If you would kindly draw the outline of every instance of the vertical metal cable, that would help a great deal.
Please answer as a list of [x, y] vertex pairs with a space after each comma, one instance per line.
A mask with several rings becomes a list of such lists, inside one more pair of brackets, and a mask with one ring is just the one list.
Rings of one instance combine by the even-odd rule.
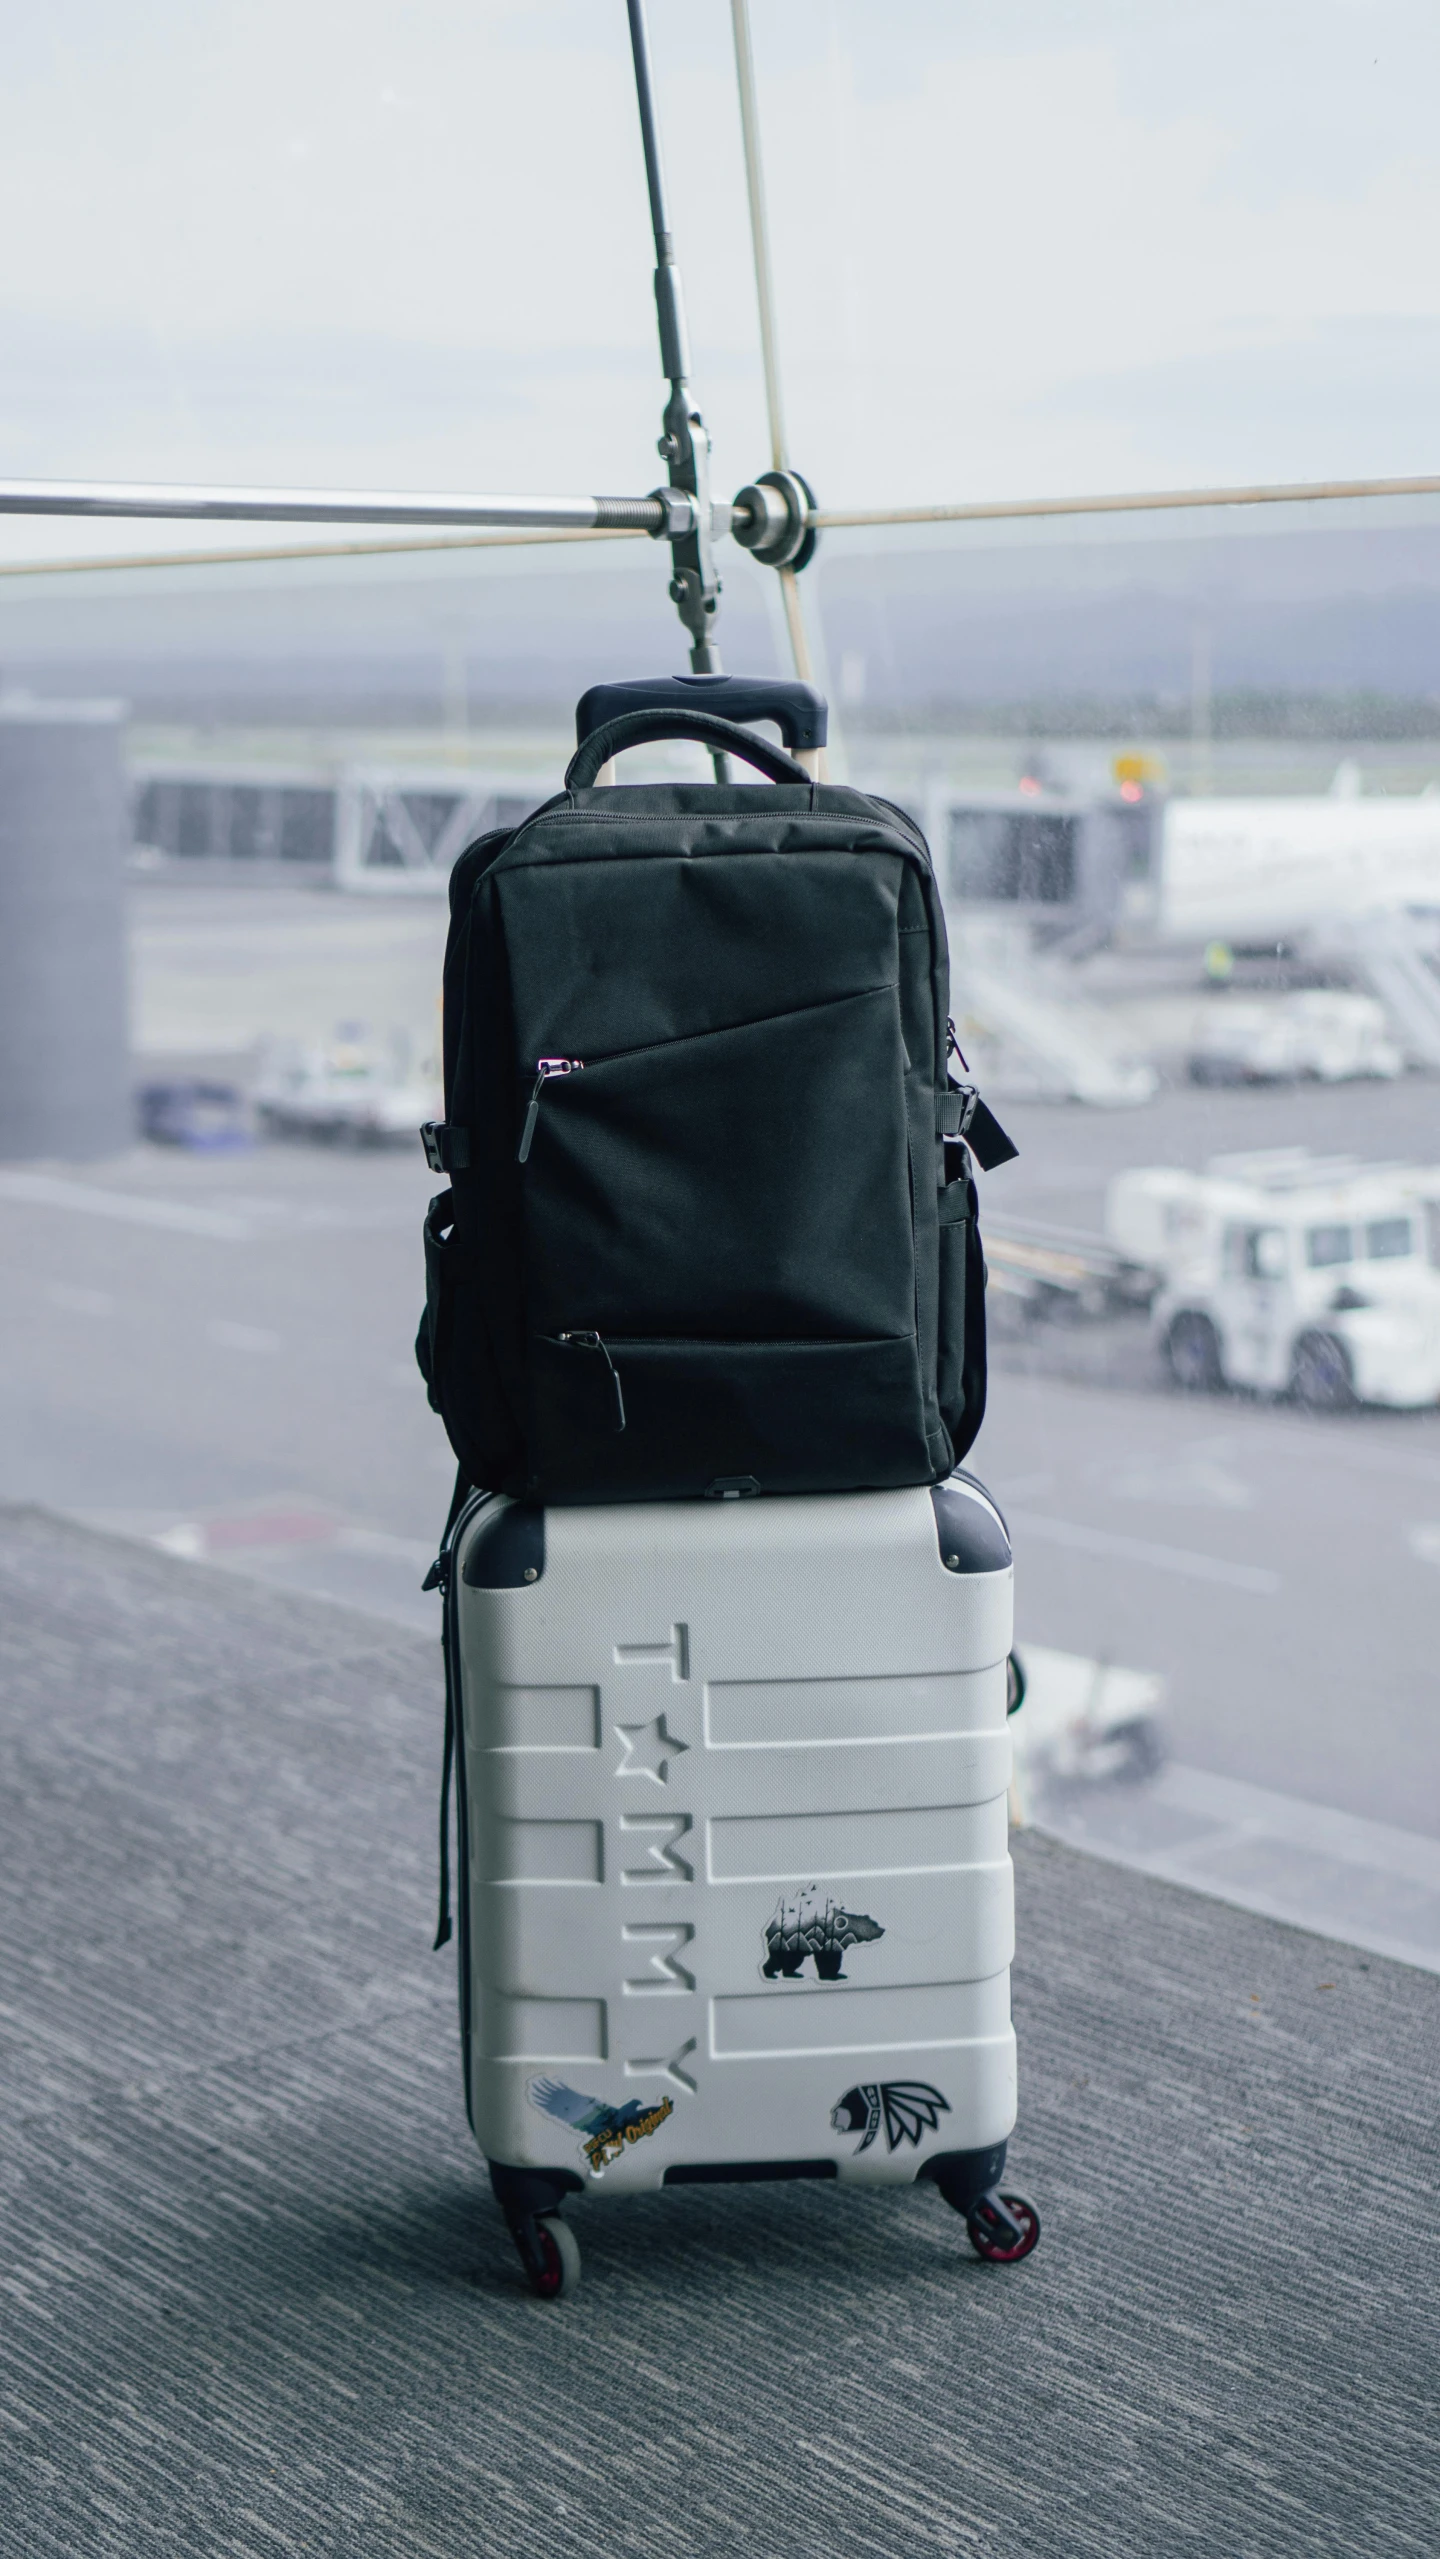
[[771, 466], [779, 471], [788, 467], [782, 405], [767, 216], [760, 145], [757, 102], [747, 0], [732, 0], [732, 17], [751, 230], [771, 452]]
[[[772, 466], [776, 471], [788, 469], [775, 315], [773, 285], [748, 0], [730, 0], [734, 42]], [[805, 682], [813, 682], [813, 664], [796, 574], [788, 565], [778, 572], [793, 662], [798, 676]]]

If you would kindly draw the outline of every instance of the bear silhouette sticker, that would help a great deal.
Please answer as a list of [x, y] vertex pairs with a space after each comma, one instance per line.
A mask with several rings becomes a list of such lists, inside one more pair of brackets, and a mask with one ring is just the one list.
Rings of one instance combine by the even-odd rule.
[[885, 1933], [883, 1927], [868, 1915], [847, 1911], [812, 1884], [782, 1896], [764, 1931], [766, 1954], [761, 1968], [764, 1979], [800, 1979], [806, 1959], [813, 1959], [817, 1979], [829, 1982], [844, 1980], [843, 1957], [847, 1950], [879, 1939]]

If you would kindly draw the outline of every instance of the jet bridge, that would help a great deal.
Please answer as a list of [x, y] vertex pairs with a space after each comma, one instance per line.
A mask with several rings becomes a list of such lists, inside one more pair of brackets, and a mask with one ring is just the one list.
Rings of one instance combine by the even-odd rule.
[[553, 778], [478, 767], [451, 765], [213, 762], [171, 760], [139, 762], [131, 772], [131, 839], [135, 855], [212, 868], [223, 865], [237, 880], [275, 862], [332, 882], [338, 889], [377, 894], [445, 894], [452, 864], [465, 847], [490, 828], [514, 826], [552, 793]]
[[955, 1012], [978, 1072], [996, 1092], [1067, 1097], [1106, 1107], [1148, 1100], [1158, 1080], [1146, 1060], [1129, 1055], [1102, 1008], [1084, 1001], [1064, 963], [1110, 941], [1146, 888], [1155, 856], [1162, 803], [1135, 787], [1133, 799], [1114, 792], [1066, 793], [1025, 784], [1013, 791], [965, 792], [941, 783], [910, 802], [930, 841], [949, 925]]
[[926, 793], [922, 817], [946, 897], [957, 905], [1027, 922], [1034, 944], [1075, 953], [1104, 944], [1124, 922], [1146, 909], [1158, 856], [1164, 801], [1133, 784], [1105, 792], [1067, 793], [1024, 783], [1013, 791], [965, 792], [940, 784]]
[[1346, 938], [1346, 960], [1355, 979], [1385, 1006], [1395, 1033], [1411, 1064], [1440, 1070], [1440, 914], [1390, 908], [1359, 919]]

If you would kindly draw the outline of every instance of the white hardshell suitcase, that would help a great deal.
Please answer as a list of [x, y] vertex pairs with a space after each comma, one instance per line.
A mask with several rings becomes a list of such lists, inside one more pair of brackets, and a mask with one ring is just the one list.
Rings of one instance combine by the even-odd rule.
[[477, 1495], [458, 1514], [442, 1557], [458, 1806], [461, 2017], [470, 2120], [535, 2289], [553, 2295], [578, 2274], [578, 2249], [559, 2209], [570, 2192], [622, 2195], [674, 2183], [781, 2175], [900, 2185], [928, 2176], [966, 2217], [979, 2252], [1004, 2263], [1027, 2253], [1039, 2231], [1033, 2206], [998, 2189], [1017, 2106], [1008, 1974], [1013, 1941], [1007, 1712], [1013, 1569], [1002, 1515], [975, 1479], [959, 1473], [939, 1487], [855, 1495], [540, 1510]]

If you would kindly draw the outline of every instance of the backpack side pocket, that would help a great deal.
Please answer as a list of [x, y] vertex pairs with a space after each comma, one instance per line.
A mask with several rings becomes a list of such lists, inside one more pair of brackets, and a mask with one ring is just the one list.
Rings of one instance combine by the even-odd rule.
[[938, 1398], [943, 1419], [953, 1443], [955, 1463], [961, 1462], [978, 1434], [985, 1411], [987, 1382], [985, 1306], [985, 1268], [978, 1224], [978, 1202], [974, 1182], [967, 1172], [943, 1186], [939, 1194], [940, 1314], [937, 1372]]
[[426, 1297], [415, 1341], [415, 1355], [432, 1410], [444, 1414], [437, 1386], [441, 1372], [441, 1346], [446, 1310], [446, 1257], [453, 1254], [454, 1193], [448, 1190], [432, 1198], [423, 1225]]
[[524, 1456], [502, 1390], [473, 1259], [461, 1244], [456, 1231], [454, 1193], [448, 1190], [432, 1199], [423, 1225], [427, 1297], [414, 1347], [431, 1406], [441, 1417], [458, 1462], [469, 1484], [494, 1489], [508, 1489]]

